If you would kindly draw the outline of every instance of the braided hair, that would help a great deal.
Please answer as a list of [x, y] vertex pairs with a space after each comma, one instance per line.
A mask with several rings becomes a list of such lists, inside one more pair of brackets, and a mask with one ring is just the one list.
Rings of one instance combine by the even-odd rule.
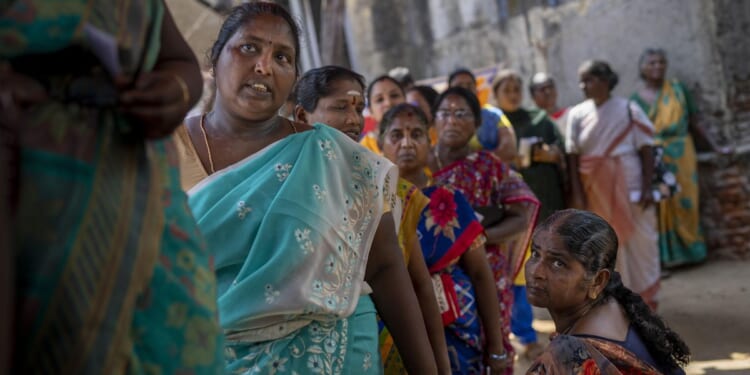
[[671, 370], [679, 368], [687, 364], [690, 358], [690, 350], [676, 332], [672, 331], [662, 319], [652, 311], [639, 295], [623, 285], [620, 274], [614, 270], [618, 246], [617, 235], [611, 226], [601, 217], [591, 212], [572, 209], [555, 212], [538, 227], [537, 231], [550, 230], [561, 238], [569, 253], [583, 265], [589, 279], [593, 278], [598, 271], [605, 269], [610, 271], [610, 279], [597, 303], [600, 304], [613, 297], [624, 309], [631, 324], [644, 342], [645, 346], [660, 366]]

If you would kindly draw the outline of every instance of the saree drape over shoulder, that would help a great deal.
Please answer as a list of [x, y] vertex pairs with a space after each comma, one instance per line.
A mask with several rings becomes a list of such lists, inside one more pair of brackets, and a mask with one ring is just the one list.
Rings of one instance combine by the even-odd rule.
[[[621, 246], [617, 259], [617, 267], [627, 287], [643, 296], [649, 304], [655, 305], [659, 286], [660, 268], [657, 245], [656, 218], [653, 207], [644, 210], [631, 195], [640, 194], [642, 179], [641, 161], [638, 151], [641, 147], [653, 145], [653, 125], [637, 105], [623, 98], [613, 97], [598, 107], [591, 100], [587, 100], [571, 109], [566, 144], [567, 153], [580, 155], [579, 171], [588, 209], [600, 215], [612, 225], [616, 232]], [[632, 114], [632, 123], [628, 111]]]
[[551, 342], [543, 354], [532, 364], [525, 374], [532, 375], [561, 374], [584, 375], [627, 375], [631, 374], [648, 375], [661, 375], [662, 373], [618, 344], [604, 339], [578, 337], [570, 335], [557, 335]]
[[513, 279], [520, 269], [539, 209], [539, 203], [537, 199], [518, 173], [513, 171], [492, 154], [486, 151], [480, 151], [471, 154], [462, 160], [453, 163], [434, 173], [433, 178], [436, 185], [449, 185], [462, 193], [473, 207], [484, 207], [515, 204], [523, 204], [526, 208], [529, 221], [526, 231], [517, 240], [497, 246], [493, 244], [486, 246], [488, 260], [493, 271], [498, 291], [505, 349], [512, 353], [513, 349], [509, 341], [510, 327], [510, 316], [513, 299], [512, 288]]
[[661, 261], [668, 266], [674, 266], [699, 262], [705, 259], [707, 252], [699, 220], [699, 191], [697, 181], [696, 153], [692, 138], [689, 133], [689, 124], [690, 116], [695, 113], [696, 109], [688, 92], [680, 82], [666, 80], [654, 103], [647, 103], [635, 92], [631, 97], [648, 115], [655, 127], [655, 141], [664, 148], [663, 162], [665, 167], [675, 175], [680, 188], [673, 196], [660, 202], [658, 207], [659, 247]]
[[[274, 373], [280, 366], [303, 372], [344, 373], [378, 370], [377, 335], [373, 306], [368, 296], [369, 288], [364, 281], [364, 272], [374, 235], [383, 214], [397, 206], [396, 188], [397, 170], [390, 162], [369, 152], [338, 131], [317, 123], [312, 130], [286, 137], [241, 161], [206, 178], [189, 191], [190, 205], [211, 249], [215, 253], [218, 284], [220, 322], [227, 336], [228, 370], [234, 374], [256, 368], [260, 373]], [[358, 335], [373, 341], [375, 353], [357, 353]], [[368, 310], [363, 323], [357, 320], [355, 308]]]
[[445, 327], [445, 331], [452, 373], [457, 374], [482, 374], [484, 354], [483, 333], [473, 285], [470, 278], [460, 266], [460, 258], [467, 252], [482, 246], [485, 242], [484, 229], [476, 218], [475, 213], [464, 196], [450, 187], [444, 185], [424, 188], [424, 193], [430, 197], [430, 204], [425, 211], [419, 224], [420, 240], [425, 261], [431, 274], [439, 279], [445, 289], [449, 290], [445, 295], [452, 301], [446, 301], [448, 306], [455, 306], [454, 320]]
[[[56, 99], [53, 94], [65, 90], [75, 71], [78, 76], [90, 76], [105, 69], [100, 60], [84, 54], [93, 54], [89, 36], [109, 37], [124, 74], [153, 69], [159, 50], [161, 22], [165, 10], [161, 1], [0, 1], [0, 59], [10, 61], [14, 70], [33, 77], [46, 86], [51, 97], [22, 113], [16, 126], [19, 143], [18, 211], [15, 223], [16, 312], [13, 374], [136, 374], [171, 373], [216, 374], [222, 371], [221, 339], [216, 312], [216, 285], [211, 261], [179, 184], [178, 161], [173, 143], [166, 140], [148, 142], [123, 130], [144, 126], [112, 109]], [[77, 55], [54, 55], [74, 46]]]

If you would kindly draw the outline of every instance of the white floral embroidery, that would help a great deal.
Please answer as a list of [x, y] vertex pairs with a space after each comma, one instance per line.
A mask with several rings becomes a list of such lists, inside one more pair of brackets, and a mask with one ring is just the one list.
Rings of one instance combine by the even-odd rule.
[[303, 229], [295, 229], [295, 236], [298, 243], [303, 252], [307, 254], [314, 252], [314, 248], [311, 239], [310, 241], [310, 236], [311, 230], [307, 228]]
[[371, 352], [370, 354], [369, 352], [365, 354], [362, 367], [366, 371], [372, 367], [372, 359]]
[[[274, 374], [291, 370], [291, 374], [297, 373], [292, 369], [288, 369], [287, 366], [294, 367], [303, 366], [307, 368], [302, 374], [329, 374], [336, 375], [352, 373], [350, 369], [344, 369], [344, 359], [348, 357], [348, 339], [349, 331], [348, 320], [342, 319], [331, 321], [315, 321], [303, 328], [307, 334], [301, 335], [290, 343], [286, 356], [275, 355], [269, 360], [263, 360], [273, 352], [274, 341], [264, 344], [253, 345], [247, 355], [239, 359], [234, 359], [240, 363], [232, 365], [240, 368], [233, 373], [246, 374], [255, 372]], [[366, 354], [363, 363], [372, 366], [371, 355]], [[259, 365], [263, 366], [262, 370]]]
[[265, 288], [265, 297], [266, 303], [270, 304], [274, 303], [280, 294], [280, 292], [279, 291], [274, 289], [272, 285], [266, 283]]
[[309, 370], [313, 373], [323, 373], [324, 369], [324, 366], [322, 358], [318, 355], [313, 355], [308, 358], [307, 366]]
[[276, 175], [280, 183], [281, 182], [282, 182], [287, 178], [292, 167], [292, 164], [288, 163], [283, 164], [281, 163], [277, 163], [274, 167], [275, 172], [276, 170]]
[[285, 364], [288, 360], [288, 358], [280, 358], [279, 356], [275, 356], [269, 365], [269, 370], [270, 375], [274, 375], [278, 372], [284, 372], [286, 371]]
[[321, 150], [329, 161], [332, 160], [336, 160], [337, 158], [336, 154], [332, 147], [331, 146], [331, 141], [327, 139], [326, 140], [322, 140], [318, 141], [319, 146]]
[[244, 220], [247, 215], [248, 214], [252, 212], [252, 208], [250, 206], [246, 205], [246, 201], [239, 201], [237, 204], [237, 216], [240, 220]]
[[325, 199], [327, 195], [327, 191], [321, 188], [318, 184], [314, 184], [313, 187], [314, 193], [316, 197], [319, 201], [321, 201]]
[[325, 265], [325, 269], [328, 274], [332, 273], [335, 271], [336, 263], [336, 256], [333, 254], [329, 254], [326, 261]]

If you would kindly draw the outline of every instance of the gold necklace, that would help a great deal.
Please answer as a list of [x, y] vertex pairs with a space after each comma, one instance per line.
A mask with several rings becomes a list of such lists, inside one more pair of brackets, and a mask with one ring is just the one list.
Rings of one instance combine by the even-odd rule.
[[[211, 174], [215, 173], [215, 168], [211, 150], [208, 140], [207, 135], [205, 128], [205, 120], [207, 113], [204, 113], [200, 119], [200, 126], [202, 133], [207, 152], [207, 154], [209, 161], [209, 165]], [[293, 122], [294, 121], [288, 121], [292, 129], [294, 134], [298, 133], [297, 129]]]
[[205, 118], [207, 114], [208, 113], [204, 113], [201, 117], [200, 122], [200, 126], [205, 144], [209, 161], [209, 165], [211, 174], [215, 173], [215, 169], [210, 146], [207, 138], [207, 134], [205, 130]]

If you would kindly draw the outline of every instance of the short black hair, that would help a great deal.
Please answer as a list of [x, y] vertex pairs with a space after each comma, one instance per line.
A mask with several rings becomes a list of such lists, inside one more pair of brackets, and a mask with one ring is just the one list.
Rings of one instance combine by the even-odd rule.
[[222, 51], [228, 40], [232, 38], [239, 28], [258, 16], [265, 15], [273, 15], [282, 18], [289, 26], [293, 36], [295, 52], [295, 71], [297, 75], [300, 70], [299, 66], [300, 62], [300, 45], [301, 31], [299, 26], [287, 9], [278, 4], [264, 1], [252, 1], [254, 2], [244, 3], [232, 8], [222, 24], [217, 37], [209, 52], [209, 58], [211, 66], [215, 67]]
[[409, 113], [413, 113], [424, 127], [426, 131], [428, 124], [426, 114], [418, 107], [407, 103], [401, 103], [388, 110], [384, 115], [379, 125], [379, 138], [382, 139], [388, 129], [392, 124], [396, 117], [402, 114]]
[[369, 107], [371, 103], [371, 96], [373, 87], [380, 81], [388, 80], [394, 83], [402, 92], [405, 97], [405, 93], [403, 87], [397, 80], [392, 77], [388, 75], [380, 75], [371, 81], [367, 89], [367, 106]]
[[438, 99], [435, 102], [432, 109], [433, 117], [436, 117], [436, 113], [440, 105], [445, 98], [451, 95], [456, 95], [462, 97], [468, 104], [474, 116], [475, 127], [479, 127], [481, 124], [481, 106], [477, 96], [470, 91], [462, 87], [456, 87], [451, 87], [439, 95]]
[[323, 97], [330, 95], [332, 88], [332, 83], [341, 80], [352, 80], [358, 83], [364, 91], [365, 85], [364, 77], [357, 73], [344, 67], [329, 65], [307, 71], [297, 82], [293, 91], [295, 103], [299, 105], [307, 112], [313, 112], [317, 106], [318, 100]]
[[607, 82], [610, 92], [614, 89], [619, 81], [618, 75], [615, 73], [607, 62], [599, 60], [586, 60], [579, 68], [578, 73], [582, 74], [586, 73], [603, 80]]
[[432, 108], [439, 95], [439, 94], [435, 89], [430, 86], [422, 85], [417, 85], [419, 86], [414, 86], [407, 91], [416, 91], [425, 99], [428, 104], [430, 108]]
[[465, 74], [470, 76], [475, 83], [476, 83], [476, 76], [469, 69], [465, 68], [459, 68], [450, 73], [448, 80], [448, 85], [450, 86], [452, 82], [458, 75]]

